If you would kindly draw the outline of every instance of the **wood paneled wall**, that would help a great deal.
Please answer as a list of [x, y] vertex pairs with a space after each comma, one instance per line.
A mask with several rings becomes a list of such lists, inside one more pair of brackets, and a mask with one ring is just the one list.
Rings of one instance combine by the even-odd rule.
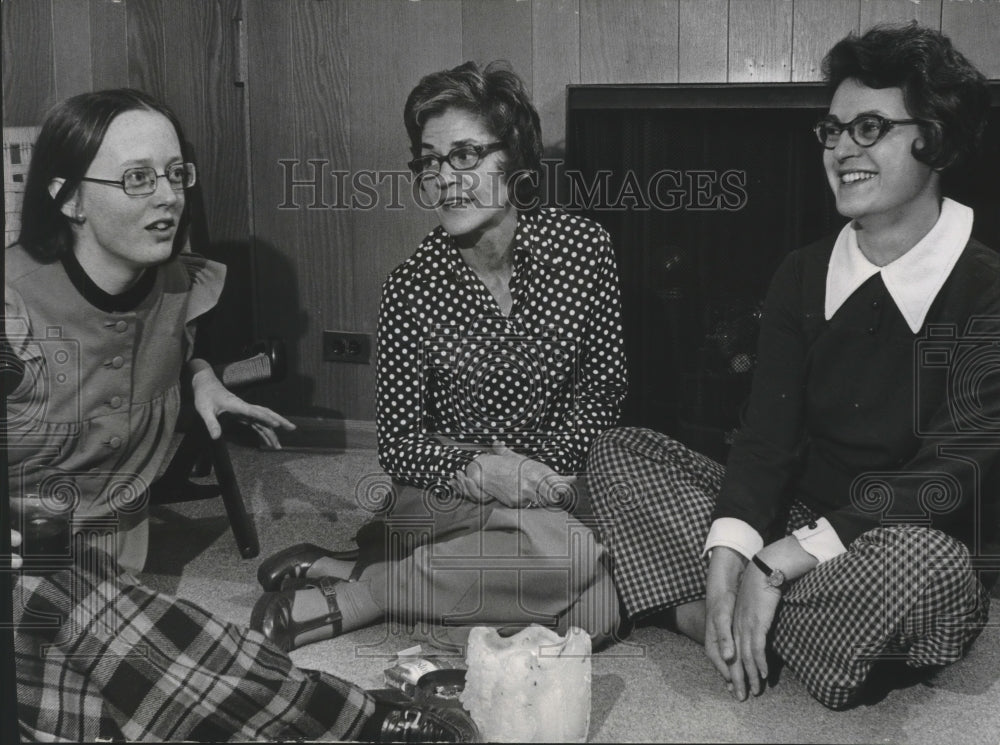
[[[285, 337], [293, 356], [290, 378], [262, 397], [292, 413], [369, 420], [374, 414], [374, 366], [324, 363], [320, 354], [323, 329], [375, 332], [380, 284], [389, 270], [409, 255], [434, 220], [388, 179], [375, 186], [377, 204], [372, 209], [309, 208], [309, 188], [296, 188], [298, 208], [287, 209], [284, 161], [295, 161], [294, 179], [310, 179], [310, 159], [324, 169], [349, 173], [399, 171], [409, 156], [401, 114], [405, 97], [421, 75], [469, 60], [507, 59], [528, 84], [542, 117], [547, 154], [558, 156], [564, 148], [566, 84], [575, 83], [817, 81], [821, 56], [842, 35], [878, 22], [914, 19], [943, 31], [991, 78], [1000, 80], [1000, 2], [992, 0], [440, 0], [2, 0], [4, 125], [36, 124], [48, 106], [71, 93], [114, 85], [132, 84], [164, 98], [182, 117], [198, 156], [210, 251], [235, 266], [236, 290], [223, 325], [237, 335]], [[246, 85], [240, 85], [238, 17], [245, 23]], [[323, 198], [331, 205], [337, 196], [328, 190]]]

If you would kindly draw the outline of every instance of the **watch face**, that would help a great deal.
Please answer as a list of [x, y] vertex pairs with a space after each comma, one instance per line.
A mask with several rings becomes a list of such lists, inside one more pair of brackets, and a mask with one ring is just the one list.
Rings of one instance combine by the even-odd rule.
[[780, 570], [774, 569], [767, 578], [768, 585], [779, 588], [785, 584], [785, 574]]

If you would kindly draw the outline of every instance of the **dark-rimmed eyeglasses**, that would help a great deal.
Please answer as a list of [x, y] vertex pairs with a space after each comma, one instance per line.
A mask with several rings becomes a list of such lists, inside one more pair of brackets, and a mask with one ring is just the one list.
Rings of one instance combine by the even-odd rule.
[[501, 142], [495, 142], [481, 145], [465, 145], [454, 148], [450, 152], [443, 156], [431, 153], [416, 158], [408, 162], [409, 169], [416, 175], [439, 171], [442, 164], [447, 161], [452, 169], [458, 171], [464, 171], [476, 168], [486, 155], [502, 149], [506, 146]]
[[84, 177], [80, 180], [120, 187], [128, 196], [147, 196], [153, 194], [156, 190], [159, 178], [166, 178], [171, 188], [177, 191], [192, 187], [196, 182], [196, 169], [194, 163], [177, 163], [166, 167], [164, 174], [158, 174], [153, 167], [139, 167], [127, 169], [119, 180], [104, 179], [89, 177]]
[[839, 142], [841, 133], [846, 130], [854, 142], [861, 147], [866, 148], [871, 147], [879, 141], [895, 126], [911, 124], [922, 124], [925, 120], [915, 119], [889, 119], [876, 114], [863, 114], [846, 123], [841, 123], [833, 117], [824, 118], [814, 125], [814, 131], [819, 142], [827, 149], [834, 149]]

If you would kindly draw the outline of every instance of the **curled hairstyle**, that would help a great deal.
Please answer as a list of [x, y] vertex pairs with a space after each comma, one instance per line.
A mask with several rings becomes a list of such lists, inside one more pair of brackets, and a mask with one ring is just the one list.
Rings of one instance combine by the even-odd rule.
[[[144, 92], [126, 87], [79, 94], [56, 105], [47, 114], [33, 148], [23, 198], [21, 228], [17, 242], [38, 261], [46, 263], [53, 261], [72, 250], [75, 241], [71, 220], [60, 211], [76, 192], [101, 146], [111, 122], [122, 113], [135, 110], [146, 110], [163, 114], [172, 124], [177, 134], [185, 161], [191, 160], [178, 118], [169, 108]], [[189, 216], [186, 208], [181, 217], [174, 241], [174, 253], [178, 252], [186, 241]], [[49, 191], [49, 184], [58, 177], [65, 181], [53, 198]]]
[[493, 61], [482, 70], [473, 60], [452, 69], [429, 74], [423, 77], [409, 95], [404, 108], [404, 120], [414, 158], [421, 154], [422, 131], [427, 120], [453, 108], [481, 117], [490, 131], [505, 147], [506, 156], [501, 168], [513, 188], [515, 204], [520, 207], [532, 203], [537, 196], [542, 149], [540, 118], [521, 79], [502, 61]]
[[989, 101], [989, 94], [985, 78], [952, 44], [949, 38], [936, 31], [919, 25], [914, 21], [905, 25], [877, 25], [860, 36], [852, 33], [835, 44], [823, 59], [822, 68], [824, 79], [834, 90], [846, 79], [854, 79], [870, 88], [898, 87], [902, 89], [905, 103], [910, 116], [927, 122], [919, 125], [924, 145], [919, 148], [915, 144], [912, 152], [915, 158], [935, 169], [944, 171], [969, 159], [978, 149], [985, 127]]

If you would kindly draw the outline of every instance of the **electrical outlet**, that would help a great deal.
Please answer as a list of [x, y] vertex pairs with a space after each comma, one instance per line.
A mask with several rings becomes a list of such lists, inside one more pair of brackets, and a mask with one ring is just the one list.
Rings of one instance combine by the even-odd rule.
[[349, 362], [364, 364], [370, 364], [371, 360], [372, 342], [371, 334], [356, 332], [330, 331], [323, 331], [323, 361]]

